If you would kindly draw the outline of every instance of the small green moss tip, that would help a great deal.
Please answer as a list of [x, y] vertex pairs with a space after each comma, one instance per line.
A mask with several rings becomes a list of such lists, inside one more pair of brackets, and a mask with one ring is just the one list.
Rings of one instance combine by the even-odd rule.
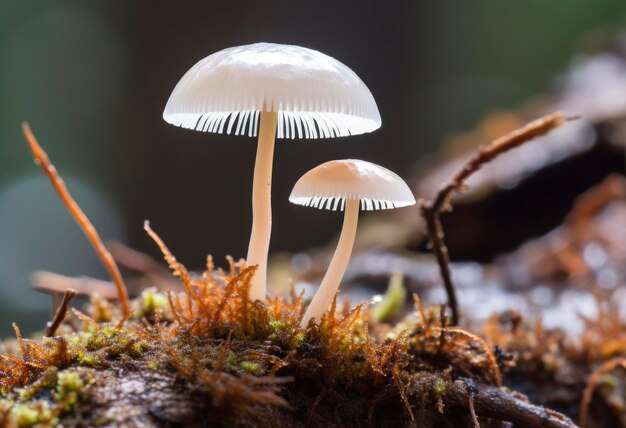
[[141, 315], [149, 317], [150, 316], [154, 316], [158, 310], [165, 310], [168, 304], [168, 300], [166, 295], [157, 291], [157, 289], [153, 287], [146, 289], [142, 291], [141, 296]]
[[389, 282], [388, 287], [382, 299], [374, 308], [372, 315], [373, 320], [377, 322], [384, 322], [389, 320], [398, 314], [406, 302], [407, 294], [404, 284], [404, 280], [402, 274], [396, 273], [391, 278]]

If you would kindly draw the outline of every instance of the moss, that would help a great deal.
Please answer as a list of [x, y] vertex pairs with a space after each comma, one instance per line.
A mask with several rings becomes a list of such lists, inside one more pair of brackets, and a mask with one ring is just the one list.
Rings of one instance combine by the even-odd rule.
[[79, 400], [85, 384], [79, 373], [74, 371], [63, 371], [58, 374], [57, 387], [56, 386], [57, 391], [54, 397], [55, 401], [61, 404], [63, 411], [67, 412], [72, 410]]
[[167, 297], [165, 294], [158, 292], [156, 288], [152, 287], [146, 289], [142, 291], [140, 300], [141, 304], [140, 315], [147, 317], [153, 317], [157, 311], [162, 311], [166, 309], [168, 305]]
[[[125, 318], [113, 307], [110, 322], [98, 322], [93, 317], [99, 306], [92, 302], [85, 314], [76, 311], [78, 332], [37, 342], [17, 337], [24, 354], [21, 358], [0, 359], [0, 369], [9, 375], [0, 379], [6, 401], [25, 405], [21, 418], [30, 421], [46, 418], [51, 410], [67, 422], [80, 413], [79, 408], [118, 393], [122, 400], [137, 400], [144, 406], [154, 400], [148, 398], [159, 381], [161, 390], [176, 386], [176, 395], [186, 390], [190, 401], [202, 403], [195, 418], [218, 417], [220, 422], [257, 416], [264, 411], [280, 412], [289, 407], [291, 411], [308, 413], [311, 406], [332, 409], [336, 406], [349, 406], [353, 425], [359, 420], [384, 417], [377, 409], [393, 409], [393, 420], [401, 425], [409, 421], [417, 403], [441, 402], [446, 396], [448, 381], [472, 373], [474, 379], [488, 384], [493, 382], [491, 367], [475, 346], [468, 346], [471, 340], [450, 336], [442, 343], [440, 311], [427, 309], [429, 316], [418, 323], [411, 316], [402, 324], [405, 329], [382, 341], [369, 332], [370, 315], [361, 305], [351, 310], [337, 310], [335, 303], [321, 321], [304, 329], [300, 327], [302, 297], [277, 297], [265, 303], [247, 301], [247, 294], [255, 267], [236, 266], [232, 261], [228, 272], [210, 271], [192, 283], [188, 272], [167, 253], [168, 259], [187, 291], [167, 294], [167, 307], [163, 309], [163, 296], [152, 290], [143, 293], [132, 305], [151, 315], [140, 320]], [[88, 423], [77, 418], [77, 425], [93, 425], [109, 420], [106, 413], [93, 413], [90, 407]], [[147, 382], [145, 392], [130, 395], [125, 391]], [[137, 376], [135, 381], [125, 383], [115, 376]], [[193, 407], [186, 409], [174, 408], [171, 413], [194, 412]], [[391, 292], [397, 305], [397, 278]], [[381, 397], [374, 408], [369, 401], [372, 397]], [[167, 418], [160, 409], [149, 410]], [[369, 391], [355, 397], [353, 391]], [[161, 312], [169, 314], [166, 320], [159, 317]], [[119, 383], [117, 390], [111, 390], [115, 382]], [[44, 406], [37, 400], [46, 397]], [[443, 366], [446, 376], [439, 376]]]
[[25, 428], [37, 426], [39, 427], [56, 426], [58, 423], [58, 418], [48, 402], [41, 400], [37, 400], [26, 403], [16, 403], [6, 400], [0, 401], [0, 413], [5, 413], [6, 415], [3, 426], [9, 427]]
[[438, 399], [446, 395], [447, 390], [447, 386], [445, 380], [439, 378], [437, 379], [436, 379], [432, 390], [434, 398], [435, 397]]
[[95, 366], [99, 364], [99, 360], [95, 357], [88, 353], [83, 351], [79, 351], [77, 360], [76, 361], [78, 365], [91, 367]]
[[240, 363], [240, 367], [247, 373], [257, 376], [261, 376], [265, 374], [265, 371], [261, 365], [257, 363], [249, 361], [244, 361]]
[[377, 322], [383, 322], [388, 321], [398, 314], [406, 302], [407, 293], [404, 284], [403, 276], [398, 273], [393, 275], [389, 282], [388, 287], [382, 299], [374, 308], [372, 315], [373, 320]]

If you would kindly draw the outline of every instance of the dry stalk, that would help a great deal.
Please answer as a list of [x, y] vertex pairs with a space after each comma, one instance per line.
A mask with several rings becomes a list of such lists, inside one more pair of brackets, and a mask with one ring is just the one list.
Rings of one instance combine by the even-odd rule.
[[71, 300], [79, 294], [75, 289], [68, 288], [63, 295], [63, 299], [52, 320], [47, 327], [45, 335], [47, 337], [51, 337], [55, 335], [57, 329], [65, 318], [67, 312], [68, 306]]

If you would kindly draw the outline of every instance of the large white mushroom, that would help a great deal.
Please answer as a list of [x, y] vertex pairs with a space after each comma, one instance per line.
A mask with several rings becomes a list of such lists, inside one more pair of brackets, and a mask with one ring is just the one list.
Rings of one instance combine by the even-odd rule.
[[271, 229], [271, 181], [274, 144], [275, 138], [326, 138], [352, 135], [370, 132], [380, 127], [381, 120], [374, 98], [366, 86], [352, 70], [333, 58], [314, 50], [296, 46], [267, 43], [258, 43], [225, 49], [209, 56], [196, 63], [179, 81], [168, 100], [163, 116], [167, 122], [181, 127], [208, 132], [243, 134], [259, 136], [254, 174], [252, 205], [253, 211], [253, 222], [247, 257], [248, 265], [258, 265], [259, 269], [252, 282], [250, 299], [266, 300], [266, 269]]
[[324, 163], [310, 170], [299, 179], [295, 185], [289, 199], [291, 203], [324, 209], [345, 210], [343, 225], [339, 241], [331, 262], [318, 290], [314, 296], [306, 311], [301, 324], [303, 328], [307, 326], [309, 321], [314, 318], [320, 319], [331, 303], [338, 289], [350, 259], [358, 222], [359, 205], [363, 210], [372, 210], [396, 208], [415, 204], [415, 198], [406, 183], [395, 173], [381, 166], [361, 160], [335, 160]]

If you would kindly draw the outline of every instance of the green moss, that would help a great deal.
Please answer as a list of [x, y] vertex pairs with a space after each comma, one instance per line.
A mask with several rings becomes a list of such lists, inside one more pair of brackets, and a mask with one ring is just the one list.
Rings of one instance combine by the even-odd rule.
[[99, 364], [99, 360], [95, 357], [90, 354], [85, 352], [81, 352], [78, 357], [77, 362], [79, 365], [91, 367], [96, 366]]
[[300, 332], [295, 333], [292, 337], [291, 346], [292, 349], [298, 348], [305, 341], [306, 337], [305, 333], [300, 331]]
[[241, 362], [240, 367], [246, 372], [253, 375], [257, 376], [261, 376], [266, 373], [265, 372], [265, 371], [261, 365], [255, 362], [248, 361], [245, 361]]
[[165, 310], [168, 304], [168, 300], [165, 294], [158, 292], [156, 288], [151, 287], [144, 290], [141, 294], [141, 312], [140, 310], [142, 316], [153, 316], [157, 310]]
[[373, 320], [377, 322], [385, 322], [397, 315], [406, 302], [407, 293], [404, 284], [403, 276], [397, 272], [391, 278], [389, 282], [388, 287], [381, 301], [374, 307], [372, 315]]
[[61, 405], [62, 411], [67, 412], [71, 411], [78, 402], [81, 396], [81, 393], [85, 384], [79, 373], [72, 371], [63, 371], [58, 374], [57, 386], [56, 389], [57, 391], [54, 397], [55, 401]]
[[447, 389], [446, 381], [440, 378], [437, 378], [433, 386], [432, 392], [435, 397], [436, 398], [440, 398], [444, 396], [445, 396]]
[[287, 326], [287, 323], [283, 320], [275, 319], [273, 319], [269, 321], [269, 325], [272, 330], [279, 331], [284, 331]]
[[8, 418], [5, 422], [7, 426], [14, 426], [20, 428], [57, 426], [58, 420], [53, 410], [48, 402], [39, 400], [26, 403], [14, 403], [6, 400], [0, 402], [0, 411], [10, 409], [8, 413]]
[[79, 373], [72, 371], [63, 371], [58, 373], [57, 390], [61, 398], [69, 393], [74, 392], [80, 391], [84, 385], [84, 383]]
[[16, 423], [21, 427], [29, 427], [41, 422], [40, 416], [40, 412], [30, 407], [22, 405], [17, 407], [13, 410]]

